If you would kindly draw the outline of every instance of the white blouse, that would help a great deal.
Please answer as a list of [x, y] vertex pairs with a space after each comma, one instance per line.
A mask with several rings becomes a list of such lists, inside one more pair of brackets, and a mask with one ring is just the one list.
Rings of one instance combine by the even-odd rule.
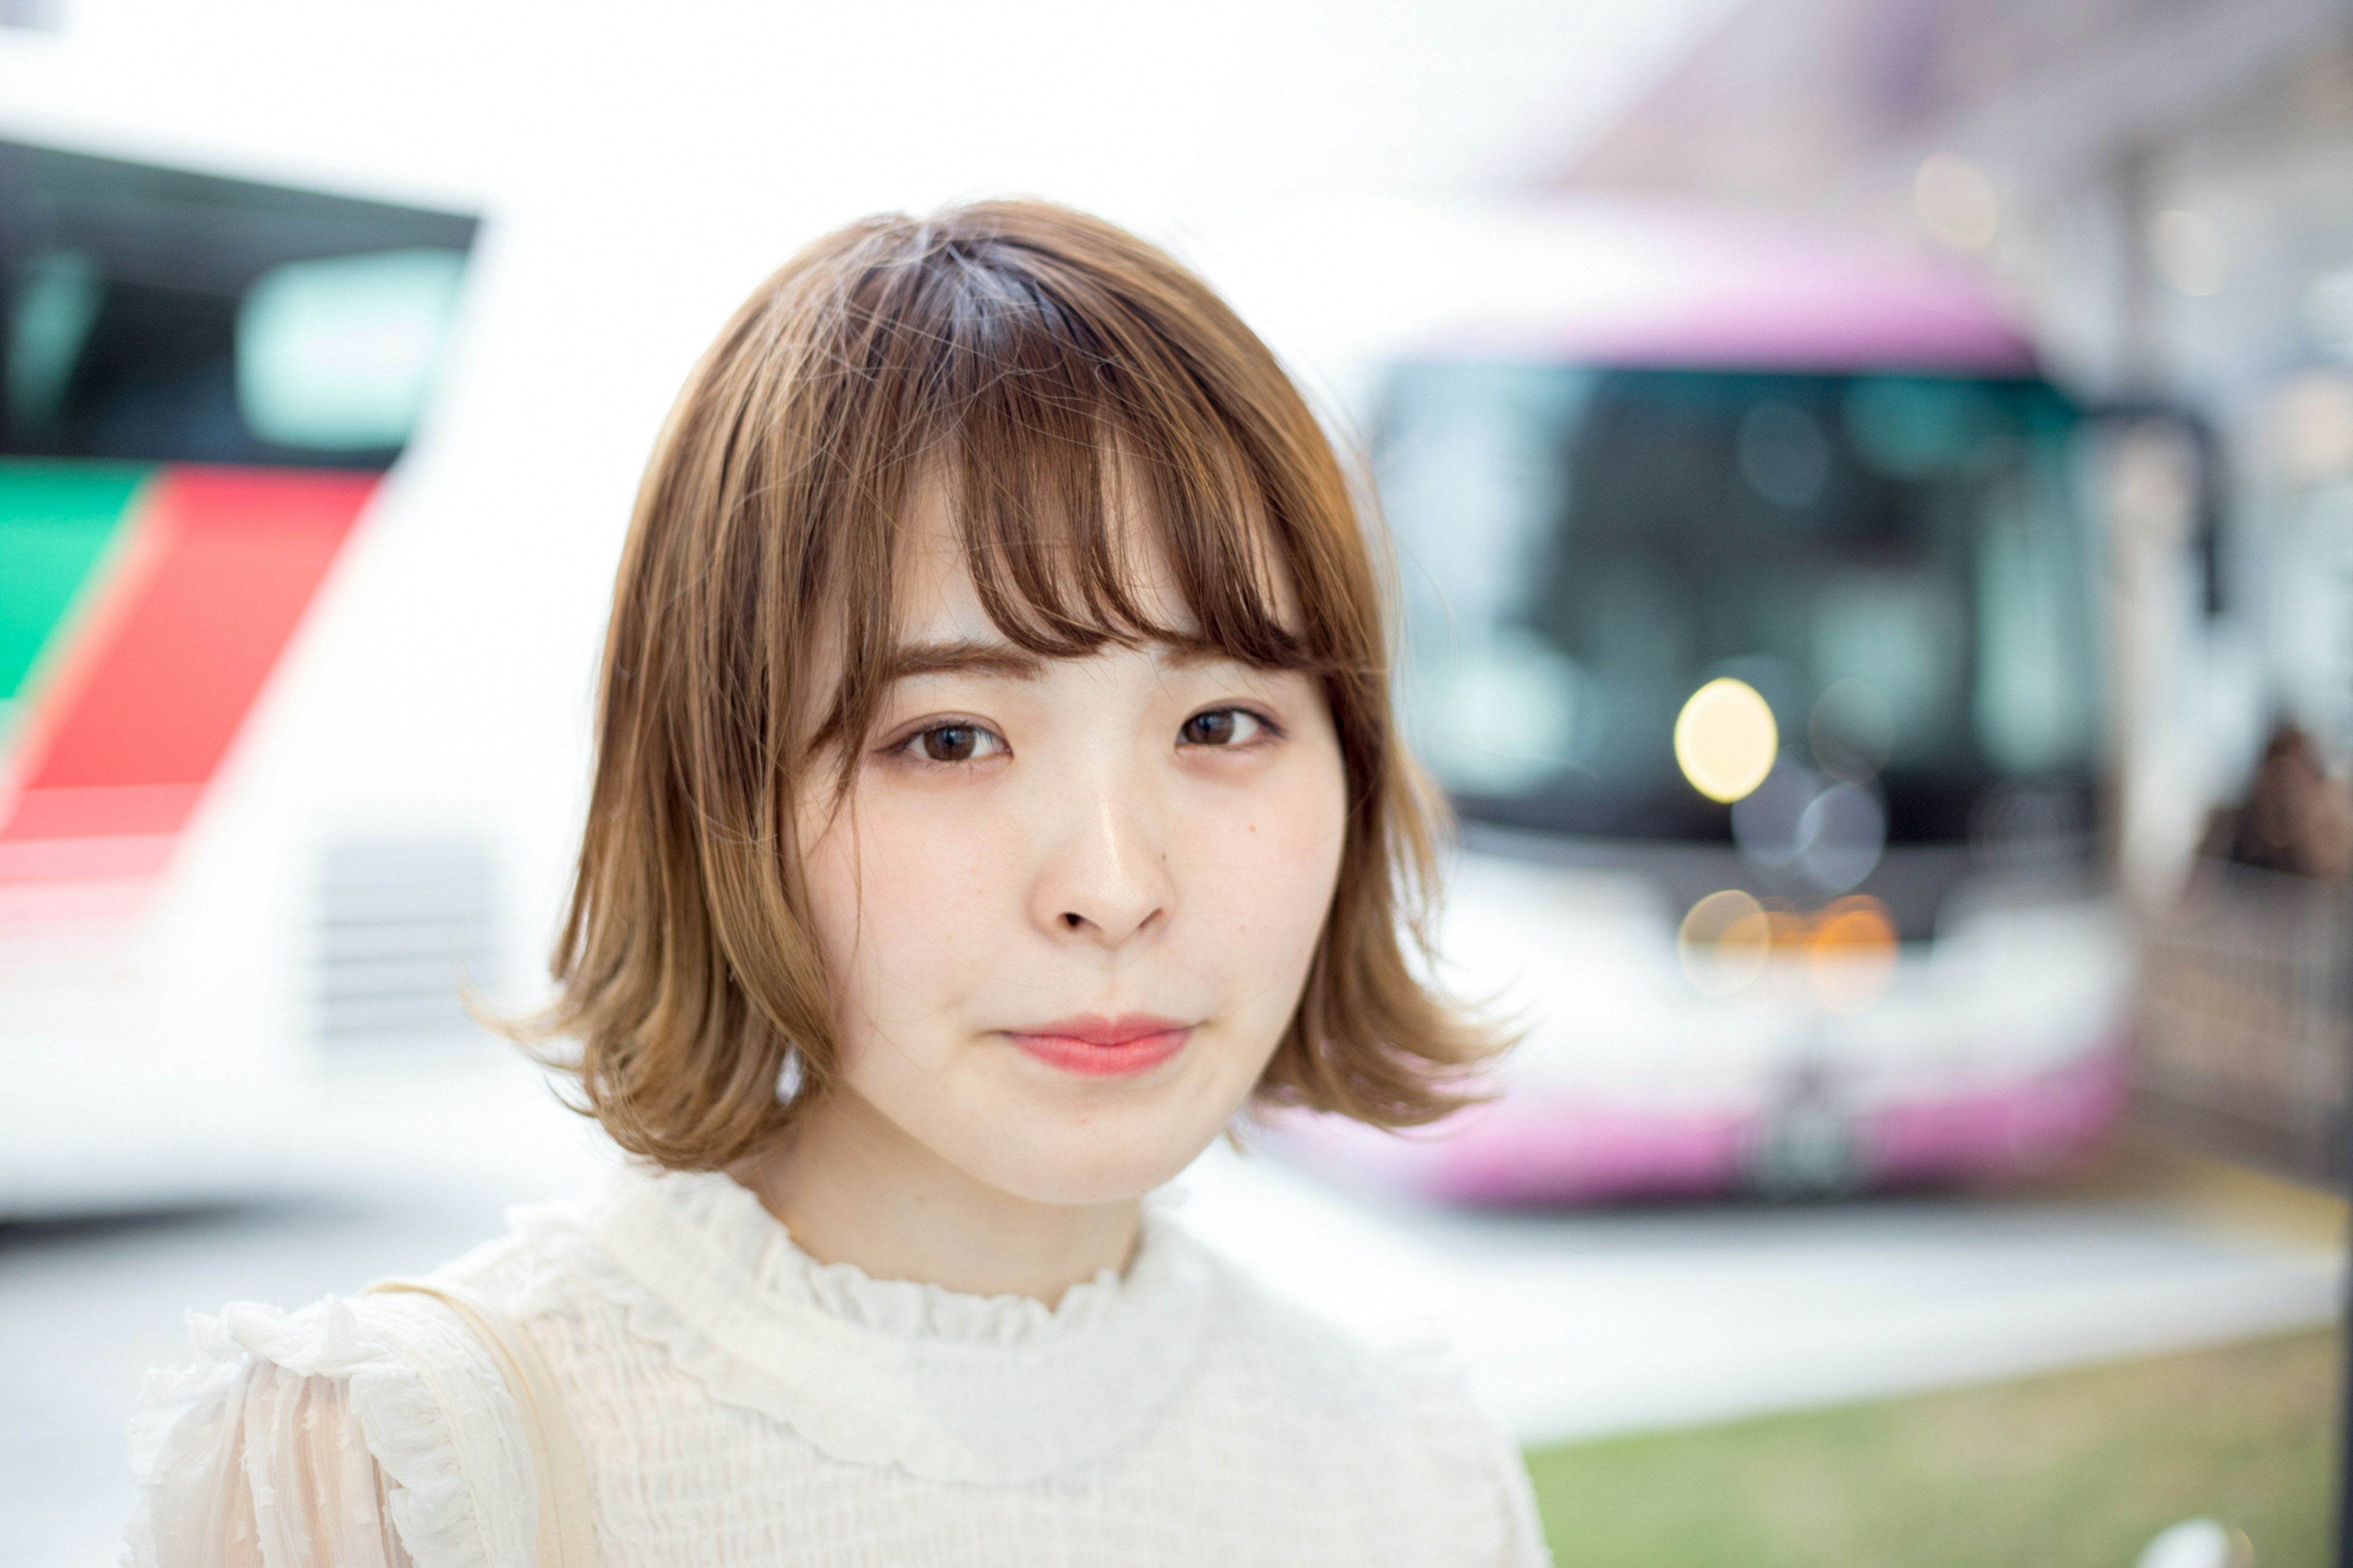
[[[512, 1211], [511, 1232], [440, 1271], [515, 1321], [551, 1367], [582, 1447], [600, 1564], [997, 1564], [1526, 1565], [1547, 1562], [1520, 1458], [1438, 1362], [1380, 1359], [1267, 1293], [1151, 1208], [1133, 1265], [1072, 1287], [1053, 1310], [1028, 1298], [972, 1296], [812, 1260], [749, 1192], [725, 1177], [629, 1168], [608, 1174], [575, 1202]], [[438, 1299], [407, 1293], [324, 1300], [292, 1314], [244, 1302], [191, 1321], [198, 1363], [153, 1374], [132, 1427], [132, 1462], [143, 1484], [125, 1560], [136, 1568], [507, 1568], [533, 1563], [537, 1516], [533, 1465], [517, 1407], [488, 1351]]]

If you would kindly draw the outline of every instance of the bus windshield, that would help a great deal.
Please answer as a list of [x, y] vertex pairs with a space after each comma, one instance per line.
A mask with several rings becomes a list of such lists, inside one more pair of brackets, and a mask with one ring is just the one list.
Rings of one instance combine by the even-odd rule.
[[460, 284], [479, 223], [473, 216], [222, 177], [0, 139], [0, 457], [385, 470], [410, 437], [455, 329]]
[[1877, 809], [1887, 845], [2087, 838], [2098, 747], [2098, 646], [2084, 539], [2072, 498], [2073, 407], [2041, 381], [1430, 363], [1403, 367], [1389, 384], [1380, 449], [1381, 489], [1403, 558], [1411, 638], [1401, 679], [1403, 708], [1417, 743], [1468, 819], [1540, 832], [1634, 840], [1740, 840], [1735, 807], [1699, 792], [1679, 769], [1674, 730], [1687, 699], [1718, 677], [1741, 680], [1770, 705], [1780, 756], [1758, 797], [1809, 798], [1843, 780]]

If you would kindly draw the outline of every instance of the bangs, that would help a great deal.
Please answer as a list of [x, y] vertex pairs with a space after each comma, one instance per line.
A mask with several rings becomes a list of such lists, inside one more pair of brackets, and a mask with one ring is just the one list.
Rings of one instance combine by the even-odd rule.
[[[1026, 289], [973, 319], [971, 340], [941, 344], [936, 442], [966, 566], [988, 616], [1008, 640], [1040, 657], [1082, 657], [1106, 645], [1158, 642], [1215, 652], [1254, 666], [1296, 668], [1315, 663], [1298, 616], [1283, 616], [1283, 589], [1297, 580], [1279, 544], [1265, 468], [1212, 406], [1169, 376], [1136, 375], [1136, 344], [1103, 345], [1085, 323]], [[1145, 564], [1155, 550], [1190, 625], [1161, 625], [1142, 593]]]
[[[1150, 310], [1033, 253], [1008, 266], [982, 249], [948, 244], [926, 256], [865, 272], [839, 302], [858, 386], [836, 408], [862, 408], [873, 425], [832, 447], [845, 467], [829, 489], [872, 503], [852, 526], [872, 547], [834, 556], [852, 580], [811, 585], [849, 613], [835, 619], [844, 634], [841, 684], [827, 732], [860, 734], [871, 720], [900, 637], [892, 584], [901, 581], [913, 498], [922, 485], [941, 486], [968, 574], [987, 616], [1008, 643], [1039, 658], [1079, 658], [1112, 646], [1161, 644], [1269, 668], [1332, 670], [1357, 662], [1329, 567], [1303, 543], [1318, 534], [1278, 439], [1234, 413], [1201, 363]], [[1154, 569], [1163, 571], [1183, 624], [1166, 623], [1167, 602], [1149, 591]]]

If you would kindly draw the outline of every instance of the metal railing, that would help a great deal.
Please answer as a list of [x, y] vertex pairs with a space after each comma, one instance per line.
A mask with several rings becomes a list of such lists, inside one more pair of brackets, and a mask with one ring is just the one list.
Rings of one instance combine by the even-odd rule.
[[2353, 993], [2348, 993], [2348, 956], [2353, 956], [2353, 890], [2343, 885], [2216, 861], [2202, 861], [2175, 906], [2145, 922], [2141, 932], [2137, 1110], [2148, 1124], [2209, 1146], [2214, 1152], [2256, 1162], [2305, 1179], [2341, 1187], [2346, 1178], [2343, 1137], [2349, 1080], [2353, 1080]]

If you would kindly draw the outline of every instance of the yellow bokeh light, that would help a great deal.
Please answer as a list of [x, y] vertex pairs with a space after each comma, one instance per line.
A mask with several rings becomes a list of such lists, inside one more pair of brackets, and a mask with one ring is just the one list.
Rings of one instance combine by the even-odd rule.
[[1936, 153], [1924, 160], [1915, 174], [1913, 195], [1915, 212], [1924, 226], [1937, 239], [1960, 250], [1983, 251], [1990, 246], [2000, 229], [2000, 205], [1997, 191], [1984, 172], [1968, 161], [1948, 153]]
[[1772, 944], [1771, 922], [1767, 912], [1755, 897], [1736, 889], [1710, 894], [1694, 903], [1684, 918], [1678, 932], [1678, 948], [1684, 973], [1694, 987], [1708, 995], [1729, 995], [1748, 985], [1762, 971]]
[[1688, 781], [1702, 794], [1724, 804], [1738, 801], [1755, 790], [1770, 772], [1778, 749], [1778, 732], [1770, 707], [1751, 685], [1729, 677], [1712, 679], [1697, 689], [1684, 704], [1674, 727], [1673, 742], [1677, 762]]

